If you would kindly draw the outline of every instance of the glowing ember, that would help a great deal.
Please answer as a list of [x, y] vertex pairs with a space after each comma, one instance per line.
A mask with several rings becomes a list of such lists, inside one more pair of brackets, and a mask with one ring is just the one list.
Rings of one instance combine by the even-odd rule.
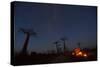
[[79, 53], [80, 52], [80, 48], [76, 48], [74, 51], [76, 52], [74, 53]]
[[72, 53], [72, 55], [79, 57], [87, 57], [88, 56], [86, 52], [83, 51], [79, 48], [78, 48], [74, 49], [74, 51]]
[[75, 55], [74, 51], [73, 53], [72, 51], [72, 55]]
[[87, 54], [83, 54], [84, 57], [87, 57]]
[[78, 54], [78, 56], [82, 56], [82, 52], [80, 51]]

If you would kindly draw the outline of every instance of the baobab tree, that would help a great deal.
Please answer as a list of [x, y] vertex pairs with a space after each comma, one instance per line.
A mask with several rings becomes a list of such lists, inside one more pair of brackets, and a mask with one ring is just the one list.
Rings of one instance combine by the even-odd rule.
[[28, 29], [20, 28], [19, 32], [20, 31], [23, 32], [26, 36], [26, 38], [24, 42], [24, 47], [23, 45], [22, 52], [23, 54], [27, 54], [27, 49], [30, 37], [30, 36], [34, 35], [32, 36], [36, 36], [37, 35], [36, 31], [35, 33], [33, 29]]
[[57, 42], [52, 43], [56, 45], [56, 49], [57, 53], [59, 52], [58, 45], [59, 41], [55, 41]]
[[64, 37], [60, 39], [63, 41], [64, 48], [63, 49], [64, 53], [66, 50], [66, 43], [65, 43], [67, 39], [68, 41], [68, 39]]

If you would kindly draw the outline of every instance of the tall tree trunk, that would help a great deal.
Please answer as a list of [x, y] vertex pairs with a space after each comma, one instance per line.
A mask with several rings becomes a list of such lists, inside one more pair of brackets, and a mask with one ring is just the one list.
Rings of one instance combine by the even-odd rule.
[[56, 43], [56, 48], [58, 54], [58, 47]]
[[27, 49], [30, 36], [29, 34], [26, 34], [26, 38], [24, 44], [22, 51], [22, 53], [28, 54], [27, 53]]
[[64, 42], [64, 52], [66, 52], [66, 48], [65, 41]]

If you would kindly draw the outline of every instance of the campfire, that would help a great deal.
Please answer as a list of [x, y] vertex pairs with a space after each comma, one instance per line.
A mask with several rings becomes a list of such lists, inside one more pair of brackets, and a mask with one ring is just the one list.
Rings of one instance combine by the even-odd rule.
[[72, 53], [73, 56], [78, 57], [86, 57], [84, 58], [88, 57], [87, 51], [86, 53], [85, 51], [80, 49], [81, 48], [75, 48]]

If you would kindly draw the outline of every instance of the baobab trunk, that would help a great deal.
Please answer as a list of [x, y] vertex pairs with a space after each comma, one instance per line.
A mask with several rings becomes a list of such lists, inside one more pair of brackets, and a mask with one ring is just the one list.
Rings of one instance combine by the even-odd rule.
[[64, 42], [64, 52], [66, 52], [66, 48], [65, 41]]
[[57, 43], [56, 45], [56, 49], [57, 53], [58, 53]]
[[30, 36], [29, 34], [26, 34], [26, 38], [24, 44], [22, 51], [22, 53], [27, 54], [27, 49]]

